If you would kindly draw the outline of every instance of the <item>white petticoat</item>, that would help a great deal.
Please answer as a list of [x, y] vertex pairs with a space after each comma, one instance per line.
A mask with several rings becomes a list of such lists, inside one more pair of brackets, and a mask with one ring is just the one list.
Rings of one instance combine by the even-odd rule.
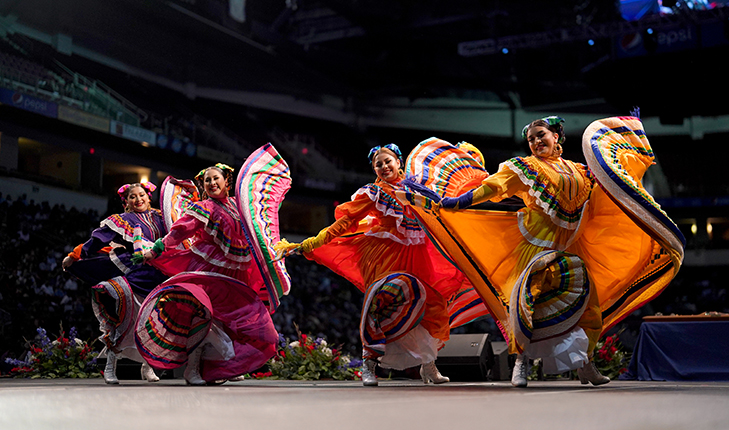
[[443, 344], [443, 342], [431, 336], [427, 330], [420, 325], [418, 325], [402, 337], [396, 341], [387, 343], [385, 347], [385, 353], [380, 359], [380, 366], [386, 368], [401, 370], [436, 360], [438, 350]]
[[542, 358], [544, 374], [557, 374], [580, 368], [589, 361], [587, 351], [589, 341], [586, 334], [583, 329], [579, 327], [575, 327], [572, 331], [557, 337], [551, 338], [530, 343], [524, 353], [531, 358]]

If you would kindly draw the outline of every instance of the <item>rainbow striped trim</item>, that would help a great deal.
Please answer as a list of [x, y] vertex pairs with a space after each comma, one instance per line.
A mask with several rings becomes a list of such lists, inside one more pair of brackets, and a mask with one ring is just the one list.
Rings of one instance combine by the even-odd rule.
[[[398, 199], [381, 186], [375, 183], [371, 183], [362, 187], [351, 196], [353, 201], [360, 195], [365, 195], [375, 203], [375, 208], [384, 215], [396, 218], [396, 227], [398, 232], [405, 237], [405, 241], [390, 234], [379, 234], [405, 245], [415, 245], [424, 243], [425, 233], [418, 223], [417, 219], [409, 211], [405, 209]], [[391, 185], [395, 193], [404, 190], [401, 186]], [[374, 233], [364, 233], [367, 235], [379, 235]]]
[[[517, 350], [523, 352], [530, 342], [553, 337], [569, 332], [579, 321], [587, 305], [591, 288], [587, 271], [582, 260], [577, 256], [562, 251], [541, 251], [531, 260], [518, 279], [513, 289], [510, 301], [509, 320]], [[559, 266], [557, 272], [561, 280], [559, 287], [536, 296], [532, 288], [532, 276], [555, 265]]]
[[403, 273], [394, 273], [384, 277], [370, 285], [366, 291], [361, 314], [360, 331], [363, 347], [377, 355], [385, 355], [385, 345], [402, 337], [419, 324], [425, 313], [426, 290], [418, 279], [411, 275]]
[[[582, 217], [584, 201], [589, 197], [589, 193], [585, 193], [582, 201], [574, 205], [575, 209], [570, 209], [564, 206], [560, 201], [560, 197], [554, 193], [553, 188], [554, 186], [548, 182], [543, 181], [540, 175], [539, 169], [536, 165], [536, 157], [516, 157], [506, 161], [500, 165], [500, 170], [507, 168], [517, 174], [523, 183], [531, 188], [529, 193], [536, 198], [536, 203], [552, 220], [556, 224], [564, 228], [574, 230], [578, 227]], [[587, 176], [588, 180], [592, 178], [591, 174], [588, 172]]]
[[408, 179], [419, 183], [434, 191], [442, 197], [454, 197], [455, 193], [452, 189], [455, 184], [462, 185], [465, 177], [472, 179], [474, 187], [487, 177], [488, 173], [477, 160], [472, 157], [470, 153], [448, 142], [435, 137], [431, 137], [419, 143], [407, 158], [405, 174]]
[[[109, 349], [114, 349], [123, 337], [127, 335], [130, 329], [134, 324], [135, 315], [134, 295], [126, 279], [126, 278], [119, 276], [92, 286], [92, 306], [94, 313], [99, 321], [102, 334], [99, 338]], [[115, 305], [113, 309], [108, 309], [102, 297], [106, 295], [113, 299]]]
[[[595, 121], [588, 126], [583, 135], [583, 149], [588, 165], [599, 183], [618, 205], [655, 239], [665, 244], [679, 256], [677, 266], [683, 261], [685, 238], [676, 225], [660, 207], [650, 194], [645, 190], [637, 179], [632, 177], [620, 161], [621, 155], [632, 154], [643, 159], [648, 163], [654, 161], [654, 155], [639, 119], [634, 117], [614, 117]], [[673, 270], [678, 271], [678, 266]]]
[[[169, 231], [172, 226], [185, 212], [190, 204], [199, 201], [199, 194], [197, 188], [192, 180], [180, 180], [168, 175], [161, 187], [160, 199], [161, 203], [161, 211], [166, 228]], [[179, 245], [177, 249], [188, 249], [192, 243], [192, 238], [188, 238]]]
[[291, 280], [283, 260], [277, 260], [273, 245], [280, 240], [278, 211], [285, 195], [291, 187], [291, 180], [289, 167], [270, 142], [252, 153], [241, 167], [236, 183], [237, 204], [244, 223], [243, 230], [251, 246], [253, 257], [262, 276], [265, 288], [260, 288], [260, 297], [271, 313], [275, 312], [280, 302], [280, 298], [290, 292]]
[[449, 317], [449, 325], [451, 329], [473, 322], [489, 314], [489, 312], [480, 296], [473, 286], [459, 289], [448, 301], [447, 306]]

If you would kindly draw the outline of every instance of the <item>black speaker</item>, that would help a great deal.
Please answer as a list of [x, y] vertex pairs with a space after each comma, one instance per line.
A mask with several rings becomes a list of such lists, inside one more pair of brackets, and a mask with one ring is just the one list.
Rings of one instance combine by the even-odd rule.
[[479, 334], [453, 334], [438, 354], [436, 364], [441, 373], [454, 381], [483, 381], [489, 379], [489, 375], [494, 363], [494, 355], [488, 333]]
[[515, 355], [509, 355], [507, 342], [503, 341], [491, 342], [492, 349], [494, 356], [494, 363], [489, 372], [489, 379], [496, 381], [510, 381], [511, 377], [511, 374], [514, 364]]

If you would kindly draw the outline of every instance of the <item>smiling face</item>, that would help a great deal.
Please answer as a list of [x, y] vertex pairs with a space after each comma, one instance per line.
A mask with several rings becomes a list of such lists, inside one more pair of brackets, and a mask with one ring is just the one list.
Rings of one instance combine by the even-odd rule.
[[139, 186], [135, 186], [130, 188], [126, 197], [126, 210], [130, 212], [136, 212], [140, 213], [145, 212], [150, 209], [150, 199], [149, 195], [143, 187]]
[[401, 168], [401, 164], [397, 156], [392, 151], [383, 148], [374, 156], [372, 164], [375, 173], [381, 180], [392, 183], [395, 183], [399, 181], [399, 169]]
[[527, 133], [527, 139], [531, 151], [533, 155], [545, 158], [553, 155], [555, 151], [555, 147], [559, 139], [559, 134], [552, 131], [546, 127], [537, 125], [530, 128]]
[[227, 196], [227, 180], [224, 174], [218, 168], [210, 168], [205, 173], [203, 178], [204, 184], [204, 189], [207, 195], [212, 198], [220, 199]]

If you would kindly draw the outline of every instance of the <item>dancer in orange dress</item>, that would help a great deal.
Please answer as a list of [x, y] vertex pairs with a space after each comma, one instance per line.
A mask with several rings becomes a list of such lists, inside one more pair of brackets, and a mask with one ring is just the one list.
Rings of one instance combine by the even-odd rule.
[[339, 205], [335, 212], [336, 222], [299, 244], [282, 240], [275, 248], [280, 257], [297, 253], [328, 267], [351, 282], [365, 294], [360, 326], [364, 363], [362, 377], [364, 386], [378, 385], [374, 366], [402, 369], [420, 365], [420, 373], [424, 383], [444, 383], [450, 380], [440, 374], [434, 363], [438, 351], [449, 338], [448, 312], [445, 299], [457, 291], [466, 280], [464, 275], [450, 262], [438, 252], [407, 208], [403, 208], [394, 196], [403, 177], [403, 161], [399, 148], [392, 143], [383, 147], [374, 147], [368, 157], [378, 180], [359, 189], [349, 202]]

